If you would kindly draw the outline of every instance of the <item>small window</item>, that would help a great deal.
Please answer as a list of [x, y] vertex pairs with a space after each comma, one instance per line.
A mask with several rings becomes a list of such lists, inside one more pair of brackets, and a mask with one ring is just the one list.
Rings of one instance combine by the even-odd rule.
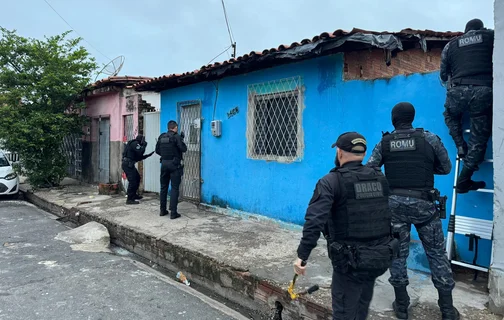
[[301, 121], [302, 109], [302, 89], [300, 76], [261, 84], [250, 85], [248, 89], [247, 143], [247, 151], [248, 158], [284, 162], [290, 162], [298, 160], [302, 156], [303, 140]]

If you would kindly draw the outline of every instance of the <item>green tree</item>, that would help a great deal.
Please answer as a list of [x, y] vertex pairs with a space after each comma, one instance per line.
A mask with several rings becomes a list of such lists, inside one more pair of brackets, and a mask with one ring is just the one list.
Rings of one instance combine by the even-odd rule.
[[16, 167], [17, 172], [26, 176], [33, 187], [50, 186], [57, 186], [65, 176], [67, 163], [62, 150], [63, 139], [67, 136], [81, 133], [85, 118], [80, 114], [83, 104], [77, 102], [81, 92], [90, 83], [91, 77], [97, 66], [94, 59], [80, 43], [81, 38], [68, 38], [69, 32], [39, 40], [20, 36], [13, 31], [0, 27], [1, 36], [0, 43], [0, 137], [4, 149], [20, 154], [21, 165]]

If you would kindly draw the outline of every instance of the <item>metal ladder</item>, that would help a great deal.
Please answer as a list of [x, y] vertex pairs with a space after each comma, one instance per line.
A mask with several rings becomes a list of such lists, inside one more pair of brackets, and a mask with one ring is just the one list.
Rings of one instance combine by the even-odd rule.
[[[476, 279], [479, 271], [488, 272], [488, 268], [482, 267], [477, 264], [479, 239], [486, 239], [492, 241], [492, 253], [493, 251], [493, 221], [489, 220], [474, 218], [458, 215], [456, 215], [456, 206], [458, 194], [456, 190], [457, 181], [461, 165], [461, 158], [457, 155], [455, 166], [455, 175], [453, 188], [451, 209], [448, 228], [448, 232], [446, 244], [446, 250], [448, 258], [452, 264], [476, 270], [474, 278]], [[452, 260], [454, 244], [454, 234], [462, 234], [469, 238], [469, 251], [474, 251], [474, 256], [472, 264], [463, 262], [462, 261]], [[479, 189], [478, 190], [469, 192], [495, 193], [493, 189]], [[485, 159], [483, 163], [493, 163], [493, 159]], [[464, 133], [470, 133], [470, 130], [465, 130]], [[491, 254], [491, 260], [493, 260], [493, 254]]]

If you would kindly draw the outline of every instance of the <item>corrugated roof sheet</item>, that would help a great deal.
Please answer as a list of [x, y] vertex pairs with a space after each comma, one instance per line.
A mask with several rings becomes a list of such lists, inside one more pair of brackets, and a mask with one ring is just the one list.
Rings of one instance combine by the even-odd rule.
[[[267, 49], [260, 51], [254, 51], [234, 59], [230, 59], [223, 62], [216, 62], [210, 65], [203, 66], [199, 69], [179, 74], [170, 74], [141, 81], [131, 86], [139, 91], [150, 90], [162, 90], [167, 86], [160, 85], [163, 83], [170, 83], [169, 87], [175, 87], [206, 80], [201, 78], [197, 79], [199, 75], [202, 75], [218, 69], [224, 67], [253, 60], [259, 57], [263, 57], [310, 44], [316, 43], [320, 40], [329, 40], [357, 34], [388, 35], [393, 35], [402, 38], [421, 37], [426, 38], [429, 42], [436, 39], [448, 41], [452, 38], [464, 34], [461, 32], [440, 32], [429, 30], [425, 30], [405, 29], [399, 32], [390, 32], [386, 31], [380, 32], [354, 28], [349, 32], [339, 29], [331, 33], [325, 32], [310, 39], [304, 39], [299, 42], [295, 42], [290, 44], [283, 44], [275, 48]], [[241, 73], [253, 71], [246, 67]], [[178, 82], [184, 78], [184, 84]], [[262, 67], [272, 66], [271, 63]], [[261, 69], [259, 67], [254, 70]]]

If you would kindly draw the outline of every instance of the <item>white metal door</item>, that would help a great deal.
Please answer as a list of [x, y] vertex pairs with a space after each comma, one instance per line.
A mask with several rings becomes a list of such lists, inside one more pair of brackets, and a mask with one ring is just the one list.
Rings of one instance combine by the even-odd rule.
[[[147, 192], [153, 192], [160, 193], [160, 163], [159, 161], [160, 157], [156, 154], [155, 154], [145, 160], [143, 165], [144, 175], [144, 190]], [[160, 133], [160, 112], [150, 112], [148, 113], [144, 113], [144, 128], [145, 138], [148, 144], [147, 149], [145, 153], [147, 154], [155, 150], [156, 143]]]
[[183, 156], [184, 160], [184, 173], [180, 190], [180, 197], [183, 198], [199, 202], [201, 194], [201, 174], [200, 170], [201, 160], [201, 103], [198, 101], [186, 101], [178, 104], [179, 110], [179, 133], [184, 132], [185, 136], [184, 141], [186, 143], [188, 150]]
[[98, 134], [99, 140], [99, 183], [109, 183], [110, 177], [110, 119], [100, 119], [99, 122], [99, 136]]

